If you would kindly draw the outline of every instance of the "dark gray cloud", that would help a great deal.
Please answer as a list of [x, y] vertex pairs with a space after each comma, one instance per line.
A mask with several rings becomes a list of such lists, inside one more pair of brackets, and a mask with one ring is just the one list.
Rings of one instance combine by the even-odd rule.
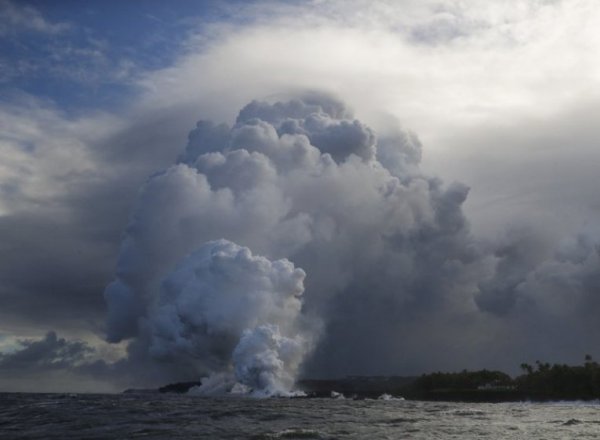
[[480, 283], [478, 293], [475, 297], [475, 301], [482, 310], [501, 315], [508, 313], [516, 304], [519, 298], [519, 289], [536, 266], [548, 256], [548, 244], [533, 231], [525, 229], [511, 230], [509, 235], [495, 245], [494, 256], [497, 260], [493, 277]]
[[[85, 120], [81, 124], [90, 124], [88, 129], [105, 130], [106, 134], [90, 136], [91, 140], [74, 148], [69, 133], [60, 132], [60, 126], [48, 129], [35, 142], [36, 148], [27, 153], [30, 157], [21, 164], [23, 171], [13, 184], [19, 196], [9, 199], [8, 212], [0, 217], [0, 302], [5, 305], [0, 309], [0, 318], [4, 330], [27, 328], [40, 333], [52, 328], [60, 332], [92, 331], [103, 335], [106, 312], [102, 291], [111, 278], [123, 231], [140, 186], [151, 173], [174, 161], [180, 149], [164, 147], [183, 142], [186, 136], [176, 133], [179, 122], [169, 123], [170, 117], [146, 113], [117, 131]], [[23, 126], [34, 125], [39, 121], [19, 121]], [[44, 154], [56, 150], [57, 160]], [[179, 118], [175, 111], [171, 118]]]
[[496, 255], [499, 259], [493, 277], [480, 285], [479, 296], [475, 299], [483, 310], [499, 314], [512, 314], [525, 317], [528, 313], [544, 322], [544, 316], [572, 320], [578, 319], [580, 324], [596, 326], [595, 319], [590, 320], [591, 315], [595, 315], [599, 305], [600, 267], [599, 262], [600, 240], [592, 235], [580, 234], [572, 239], [564, 240], [554, 249], [548, 249], [547, 245], [532, 234], [524, 237], [521, 233], [508, 239], [505, 244], [497, 249]]
[[62, 369], [72, 369], [83, 363], [88, 355], [93, 353], [93, 349], [83, 342], [75, 341], [67, 341], [66, 339], [57, 337], [56, 333], [51, 331], [41, 340], [25, 340], [19, 341], [23, 348], [12, 353], [4, 354], [0, 352], [0, 370], [4, 373], [10, 372], [15, 373], [41, 373], [47, 370]]
[[118, 233], [108, 239], [96, 236], [97, 231], [85, 231], [85, 226], [73, 221], [26, 213], [0, 217], [0, 236], [3, 244], [0, 253], [0, 263], [3, 267], [0, 277], [0, 297], [4, 305], [0, 313], [5, 326], [10, 324], [51, 328], [57, 325], [68, 327], [78, 326], [84, 323], [100, 319], [106, 307], [97, 299], [110, 272]]
[[55, 331], [48, 331], [44, 337], [37, 339], [19, 339], [10, 351], [0, 354], [0, 387], [7, 391], [48, 392], [78, 391], [85, 392], [119, 392], [129, 386], [143, 384], [148, 374], [152, 374], [152, 367], [148, 368], [149, 373], [145, 373], [139, 369], [141, 365], [135, 365], [127, 360], [109, 362], [103, 359], [101, 351], [84, 341], [78, 339], [59, 337]]

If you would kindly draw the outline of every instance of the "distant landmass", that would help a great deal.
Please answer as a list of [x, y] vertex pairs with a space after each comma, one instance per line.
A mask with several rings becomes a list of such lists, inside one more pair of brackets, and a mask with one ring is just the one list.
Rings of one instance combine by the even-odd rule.
[[[358, 399], [375, 398], [383, 395], [416, 400], [427, 400], [481, 402], [568, 400], [585, 400], [600, 399], [600, 365], [589, 356], [585, 356], [585, 364], [576, 366], [538, 362], [534, 365], [522, 364], [523, 374], [513, 379], [504, 372], [487, 370], [454, 372], [450, 373], [438, 372], [415, 377], [393, 376], [352, 376], [340, 379], [302, 379], [297, 384], [297, 388], [305, 392], [307, 398], [321, 398], [334, 396]], [[202, 382], [194, 381], [170, 384], [153, 390], [143, 389], [127, 389], [124, 393], [185, 393]]]

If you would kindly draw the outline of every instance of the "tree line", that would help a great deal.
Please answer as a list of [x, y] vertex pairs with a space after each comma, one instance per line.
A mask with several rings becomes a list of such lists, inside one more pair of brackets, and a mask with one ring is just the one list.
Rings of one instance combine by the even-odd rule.
[[454, 372], [450, 373], [440, 372], [422, 375], [403, 391], [407, 397], [440, 400], [497, 401], [524, 400], [583, 400], [600, 399], [600, 365], [593, 360], [591, 356], [586, 355], [584, 365], [552, 364], [538, 361], [533, 365], [521, 364], [522, 374], [514, 378], [503, 372], [486, 370]]

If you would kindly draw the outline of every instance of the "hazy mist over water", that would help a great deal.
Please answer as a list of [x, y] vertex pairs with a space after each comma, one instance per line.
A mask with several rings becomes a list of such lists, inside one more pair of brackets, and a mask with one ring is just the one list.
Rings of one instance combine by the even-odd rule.
[[110, 438], [183, 439], [198, 438], [221, 439], [355, 439], [374, 438], [445, 439], [449, 438], [534, 439], [596, 438], [600, 428], [598, 417], [599, 402], [570, 402], [540, 403], [522, 402], [491, 404], [381, 400], [206, 398], [181, 395], [108, 395], [43, 394], [0, 394], [0, 439], [101, 439]]

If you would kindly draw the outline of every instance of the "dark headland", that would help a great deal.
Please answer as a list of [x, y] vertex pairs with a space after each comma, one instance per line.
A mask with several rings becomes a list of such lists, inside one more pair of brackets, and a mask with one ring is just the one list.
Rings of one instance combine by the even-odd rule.
[[[521, 364], [522, 374], [514, 378], [503, 372], [487, 370], [452, 372], [436, 372], [415, 377], [393, 376], [352, 376], [339, 379], [302, 379], [297, 384], [297, 388], [305, 392], [308, 398], [331, 397], [332, 391], [354, 399], [376, 398], [384, 394], [414, 400], [481, 402], [572, 400], [589, 400], [600, 399], [600, 365], [587, 356], [584, 364], [575, 366], [537, 362], [533, 365]], [[170, 384], [155, 390], [142, 390], [128, 389], [125, 393], [140, 392], [185, 393], [191, 388], [200, 385], [199, 381]]]

